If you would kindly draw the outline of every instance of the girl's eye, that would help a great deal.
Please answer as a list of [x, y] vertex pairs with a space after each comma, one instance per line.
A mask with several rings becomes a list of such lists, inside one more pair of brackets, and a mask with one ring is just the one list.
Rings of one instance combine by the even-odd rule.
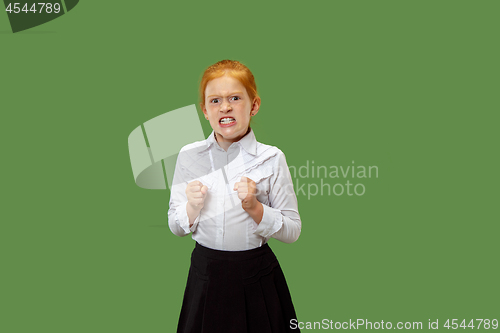
[[232, 98], [231, 96], [231, 100], [238, 100], [241, 98], [237, 96], [233, 96]]
[[218, 103], [219, 101], [219, 99], [214, 99], [210, 102], [213, 103]]

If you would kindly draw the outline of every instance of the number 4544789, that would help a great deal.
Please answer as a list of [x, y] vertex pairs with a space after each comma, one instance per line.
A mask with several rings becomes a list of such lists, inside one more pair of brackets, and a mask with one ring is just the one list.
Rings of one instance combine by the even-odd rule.
[[16, 14], [21, 12], [28, 13], [32, 12], [33, 13], [43, 13], [41, 12], [50, 13], [59, 13], [61, 9], [60, 3], [51, 4], [53, 3], [34, 3], [29, 9], [27, 3], [24, 3], [24, 6], [21, 7], [22, 3], [9, 3], [6, 9], [7, 12]]
[[[459, 325], [457, 319], [453, 319], [452, 318], [451, 322], [449, 318], [443, 326], [449, 329], [456, 329], [460, 327], [464, 329], [469, 328], [473, 329], [476, 328], [480, 330], [481, 326], [485, 329], [497, 329], [499, 325], [497, 324], [499, 324], [497, 319], [489, 320], [491, 319], [477, 319], [473, 319], [467, 324], [465, 318]], [[476, 320], [476, 327], [474, 326]]]

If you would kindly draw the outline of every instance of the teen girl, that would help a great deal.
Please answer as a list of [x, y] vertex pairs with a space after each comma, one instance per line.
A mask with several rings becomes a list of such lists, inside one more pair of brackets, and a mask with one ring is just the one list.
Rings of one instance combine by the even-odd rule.
[[287, 284], [277, 259], [267, 243], [271, 237], [286, 243], [292, 243], [298, 239], [301, 229], [301, 222], [291, 176], [283, 152], [278, 148], [257, 142], [250, 124], [251, 117], [257, 114], [261, 101], [257, 93], [254, 77], [247, 67], [237, 61], [223, 60], [207, 68], [201, 80], [200, 91], [201, 108], [213, 131], [207, 139], [184, 146], [178, 155], [173, 181], [168, 217], [170, 230], [176, 235], [183, 236], [191, 234], [196, 243], [191, 258], [191, 264], [178, 325], [178, 332], [199, 333], [240, 333], [299, 332], [290, 328], [290, 323], [296, 316]]

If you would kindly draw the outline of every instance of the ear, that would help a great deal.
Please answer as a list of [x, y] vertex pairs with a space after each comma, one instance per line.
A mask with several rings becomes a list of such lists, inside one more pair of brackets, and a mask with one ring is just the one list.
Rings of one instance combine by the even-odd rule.
[[206, 119], [208, 116], [208, 114], [206, 108], [204, 104], [200, 103], [200, 107], [202, 110], [205, 116]]
[[256, 115], [259, 110], [261, 102], [261, 99], [259, 97], [255, 97], [255, 98], [252, 105], [251, 112], [254, 115]]

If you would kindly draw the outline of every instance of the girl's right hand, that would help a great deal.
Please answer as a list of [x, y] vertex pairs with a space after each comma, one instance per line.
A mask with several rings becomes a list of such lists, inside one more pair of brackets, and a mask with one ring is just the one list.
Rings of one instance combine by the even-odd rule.
[[191, 206], [194, 211], [199, 212], [203, 208], [205, 199], [208, 192], [208, 186], [204, 185], [199, 181], [194, 181], [190, 183], [189, 182], [185, 191], [188, 200], [188, 204]]

